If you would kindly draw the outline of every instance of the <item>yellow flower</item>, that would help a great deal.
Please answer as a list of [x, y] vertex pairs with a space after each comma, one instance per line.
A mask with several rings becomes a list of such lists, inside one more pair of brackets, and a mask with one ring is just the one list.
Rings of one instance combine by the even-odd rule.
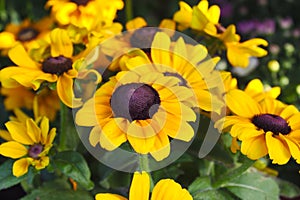
[[49, 34], [53, 24], [53, 20], [49, 17], [46, 17], [36, 22], [32, 22], [28, 19], [26, 19], [20, 24], [12, 24], [14, 23], [9, 24], [5, 27], [4, 31], [0, 33], [0, 49], [3, 49], [2, 54], [6, 55], [8, 50], [14, 46], [19, 42], [23, 44], [27, 50], [28, 50], [39, 47], [38, 40], [41, 39], [47, 38]]
[[0, 154], [6, 157], [9, 157], [15, 159], [19, 159], [14, 162], [12, 171], [14, 176], [18, 177], [23, 175], [27, 173], [30, 165], [36, 168], [34, 169], [40, 170], [48, 166], [49, 162], [49, 158], [47, 155], [49, 151], [52, 146], [52, 143], [56, 134], [56, 129], [52, 128], [49, 132], [49, 122], [47, 118], [43, 117], [37, 122], [30, 118], [27, 118], [25, 122], [14, 121], [10, 121], [5, 124], [7, 129], [10, 134], [12, 140], [5, 142], [0, 145]]
[[110, 26], [115, 18], [117, 10], [123, 9], [124, 4], [122, 0], [114, 0], [110, 1], [100, 0], [77, 0], [73, 1], [69, 0], [48, 0], [46, 4], [47, 8], [51, 7], [51, 13], [60, 25], [65, 25], [72, 24], [81, 28], [84, 27], [88, 29], [88, 30], [92, 30], [97, 24], [104, 24]]
[[234, 115], [226, 117], [216, 122], [215, 126], [221, 131], [230, 131], [231, 137], [237, 137], [241, 142], [241, 152], [251, 159], [255, 160], [267, 155], [267, 153], [274, 164], [286, 164], [289, 160], [291, 156], [300, 164], [300, 114], [295, 106], [291, 105], [286, 105], [277, 100], [270, 98], [266, 98], [259, 103], [243, 91], [237, 89], [229, 91], [226, 95], [226, 101], [229, 108]]
[[198, 4], [197, 6], [193, 6], [193, 8], [192, 8], [186, 3], [182, 1], [179, 2], [180, 10], [175, 13], [172, 19], [178, 23], [178, 29], [182, 31], [183, 30], [187, 28], [191, 28], [198, 31], [202, 31], [207, 34], [214, 36], [217, 35], [217, 26], [219, 26], [220, 10], [220, 8], [216, 5], [210, 6], [209, 8], [209, 2], [206, 0], [201, 0]]
[[[36, 93], [30, 88], [22, 87], [24, 86], [20, 86], [16, 88], [1, 88], [1, 94], [6, 97], [4, 100], [4, 105], [7, 110], [13, 110], [17, 108], [25, 108], [31, 110], [33, 109], [37, 119], [37, 116], [45, 116], [51, 120], [49, 121], [53, 121], [55, 119], [57, 111], [60, 109], [59, 98], [56, 91], [50, 89], [46, 87], [40, 90]], [[37, 107], [34, 109], [34, 105], [35, 106]]]
[[271, 98], [275, 99], [280, 95], [281, 89], [280, 87], [265, 88], [262, 83], [259, 79], [252, 79], [247, 85], [244, 90], [246, 93], [258, 102], [259, 102], [265, 99], [266, 98]]
[[165, 33], [159, 31], [155, 36], [151, 46], [150, 57], [142, 51], [131, 52], [134, 56], [126, 61], [126, 65], [128, 69], [134, 69], [144, 65], [148, 65], [152, 67], [154, 72], [155, 71], [162, 73], [166, 76], [175, 77], [181, 79], [180, 85], [192, 89], [197, 99], [197, 105], [192, 106], [199, 107], [206, 111], [211, 111], [220, 112], [220, 108], [224, 105], [221, 100], [216, 97], [210, 90], [212, 88], [217, 88], [222, 80], [218, 71], [214, 70], [215, 64], [213, 59], [207, 61], [207, 49], [202, 45], [187, 45], [181, 36], [176, 42], [172, 43], [169, 36]]
[[[154, 187], [151, 196], [150, 200], [192, 200], [193, 198], [187, 190], [182, 188], [180, 184], [176, 183], [173, 179], [161, 179]], [[130, 188], [129, 193], [129, 200], [149, 200], [150, 184], [150, 179], [149, 175], [145, 172], [135, 172], [133, 178]], [[100, 193], [95, 196], [95, 200], [127, 200], [127, 198], [116, 194], [104, 193]]]
[[55, 29], [50, 33], [51, 45], [50, 43], [51, 55], [40, 62], [34, 61], [25, 50], [22, 45], [17, 45], [9, 51], [9, 58], [18, 66], [10, 66], [5, 68], [0, 71], [0, 80], [4, 88], [15, 88], [21, 85], [32, 88], [36, 91], [40, 88], [41, 84], [45, 82], [56, 83], [57, 94], [63, 103], [70, 107], [77, 107], [81, 105], [81, 100], [75, 97], [73, 90], [73, 79], [76, 78], [78, 73], [76, 67], [81, 60], [76, 57], [72, 57], [73, 53], [73, 45], [66, 31], [62, 29]]
[[227, 49], [227, 58], [231, 65], [239, 67], [247, 67], [249, 64], [249, 60], [251, 56], [257, 57], [261, 57], [266, 56], [268, 52], [264, 49], [259, 46], [267, 46], [268, 44], [269, 43], [265, 40], [260, 38], [255, 38], [242, 42], [240, 42], [240, 36], [236, 34], [236, 29], [234, 25], [230, 25], [223, 33], [218, 36], [219, 39], [223, 42]]
[[96, 146], [99, 142], [101, 147], [109, 151], [115, 150], [123, 143], [128, 141], [136, 152], [142, 154], [146, 154], [150, 153], [157, 161], [164, 159], [170, 154], [170, 142], [169, 137], [188, 142], [194, 137], [194, 131], [188, 122], [195, 121], [196, 116], [192, 109], [185, 105], [184, 102], [192, 103], [190, 100], [193, 94], [189, 88], [178, 86], [179, 79], [172, 77], [165, 77], [163, 74], [152, 71], [148, 66], [144, 66], [139, 70], [119, 72], [115, 77], [113, 77], [99, 88], [92, 99], [88, 100], [76, 114], [75, 121], [80, 126], [93, 126], [89, 136], [89, 141], [92, 146]]

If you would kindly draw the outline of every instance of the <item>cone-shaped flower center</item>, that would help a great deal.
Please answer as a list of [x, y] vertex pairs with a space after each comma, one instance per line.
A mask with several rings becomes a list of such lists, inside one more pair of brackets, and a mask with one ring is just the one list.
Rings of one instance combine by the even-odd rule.
[[73, 63], [71, 59], [60, 55], [61, 56], [54, 57], [50, 57], [44, 60], [42, 64], [42, 71], [46, 73], [49, 73], [59, 75], [63, 74], [63, 73], [68, 71], [68, 70], [72, 69], [72, 65]]
[[39, 155], [43, 150], [43, 145], [39, 144], [35, 144], [31, 146], [28, 151], [28, 155], [33, 158], [35, 159], [39, 157]]
[[86, 4], [90, 1], [88, 0], [71, 0], [71, 2], [75, 3], [79, 6], [80, 5], [84, 5], [82, 6], [88, 5]]
[[160, 99], [159, 95], [155, 89], [148, 85], [140, 83], [132, 83], [124, 85], [117, 88], [114, 92], [110, 100], [111, 106], [115, 117], [123, 117], [128, 119], [129, 121], [150, 119], [157, 111], [160, 104]]
[[277, 115], [269, 114], [262, 114], [260, 115], [254, 116], [252, 119], [252, 123], [257, 127], [264, 130], [265, 132], [270, 131], [274, 134], [277, 135], [280, 133], [284, 135], [288, 134], [291, 132], [291, 128], [285, 120], [281, 117]]
[[164, 72], [163, 74], [166, 76], [172, 76], [177, 78], [180, 79], [179, 86], [183, 86], [187, 87], [187, 82], [182, 76], [177, 73], [169, 72]]
[[38, 36], [39, 32], [39, 31], [33, 28], [29, 27], [25, 28], [24, 28], [19, 31], [17, 35], [17, 40], [22, 41], [20, 42], [24, 42], [29, 41], [34, 39]]

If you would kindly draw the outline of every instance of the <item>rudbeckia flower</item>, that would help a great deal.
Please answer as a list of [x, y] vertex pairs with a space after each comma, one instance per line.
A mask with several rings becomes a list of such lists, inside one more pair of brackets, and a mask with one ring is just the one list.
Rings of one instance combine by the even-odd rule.
[[126, 61], [126, 65], [128, 69], [134, 69], [140, 67], [138, 66], [147, 65], [152, 66], [153, 70], [162, 73], [166, 76], [175, 77], [181, 79], [180, 85], [189, 88], [194, 91], [197, 98], [197, 105], [193, 105], [207, 111], [215, 111], [219, 113], [222, 106], [224, 106], [223, 102], [214, 95], [211, 89], [213, 88], [217, 88], [222, 80], [219, 71], [214, 70], [215, 64], [215, 58], [213, 59], [207, 60], [207, 49], [202, 45], [190, 45], [185, 43], [181, 36], [176, 42], [171, 42], [170, 38], [166, 33], [158, 32], [155, 36], [151, 46], [151, 49], [149, 57], [144, 51], [133, 52], [131, 53], [136, 55]]
[[52, 128], [49, 132], [49, 121], [45, 116], [36, 122], [32, 119], [28, 118], [24, 121], [10, 121], [5, 124], [11, 137], [6, 137], [10, 140], [1, 144], [0, 147], [0, 154], [6, 157], [9, 157], [13, 159], [17, 159], [13, 165], [12, 171], [14, 176], [18, 177], [23, 175], [27, 173], [29, 166], [33, 166], [35, 169], [40, 170], [44, 168], [49, 165], [49, 158], [47, 155], [51, 147], [56, 134], [56, 129]]
[[260, 102], [256, 101], [243, 91], [237, 89], [229, 91], [226, 95], [226, 101], [229, 108], [233, 114], [232, 116], [228, 116], [216, 122], [215, 126], [221, 131], [229, 131], [232, 137], [237, 137], [241, 142], [241, 152], [249, 158], [255, 160], [267, 155], [268, 155], [274, 164], [286, 164], [292, 156], [300, 164], [300, 114], [295, 106], [291, 105], [286, 105], [277, 100], [271, 98], [267, 98]]
[[[50, 121], [54, 120], [57, 112], [60, 108], [60, 101], [56, 91], [54, 90], [50, 90], [50, 89], [46, 87], [42, 89], [37, 93], [34, 92], [31, 88], [27, 88], [22, 86], [15, 88], [1, 88], [1, 94], [5, 97], [4, 101], [4, 105], [7, 110], [13, 110], [17, 108], [25, 108], [31, 110], [33, 109], [35, 113], [36, 119], [37, 117], [38, 116], [46, 116]], [[34, 106], [36, 107], [34, 110]]]
[[240, 36], [236, 34], [236, 29], [234, 25], [229, 25], [223, 33], [218, 36], [218, 37], [223, 43], [226, 47], [227, 51], [227, 58], [231, 65], [238, 67], [247, 67], [249, 64], [249, 60], [251, 56], [256, 57], [262, 57], [267, 55], [267, 51], [259, 46], [267, 46], [268, 44], [269, 43], [265, 40], [260, 38], [255, 38], [242, 42], [240, 42]]
[[160, 73], [155, 72], [146, 66], [137, 70], [120, 72], [114, 77], [104, 84], [95, 92], [94, 97], [86, 102], [83, 106], [76, 114], [75, 121], [80, 126], [88, 126], [93, 127], [89, 136], [89, 141], [91, 145], [95, 147], [99, 143], [101, 147], [109, 151], [116, 149], [127, 140], [137, 153], [144, 154], [150, 153], [157, 161], [164, 159], [170, 154], [170, 142], [169, 137], [188, 142], [194, 137], [194, 131], [188, 122], [192, 122], [196, 120], [196, 116], [192, 109], [184, 104], [193, 104], [193, 94], [191, 90], [185, 87], [178, 86], [179, 79], [172, 77], [167, 77]]
[[23, 44], [27, 50], [28, 50], [39, 47], [38, 40], [47, 38], [50, 32], [53, 25], [53, 21], [50, 17], [46, 17], [36, 22], [33, 22], [28, 19], [26, 19], [20, 24], [12, 24], [14, 23], [9, 24], [5, 27], [4, 31], [0, 33], [0, 49], [3, 49], [2, 54], [6, 55], [8, 50], [16, 45], [18, 42]]
[[115, 19], [117, 10], [123, 9], [124, 4], [122, 0], [114, 0], [110, 1], [100, 0], [48, 0], [46, 4], [47, 8], [51, 7], [51, 13], [60, 25], [67, 25], [72, 24], [79, 27], [84, 27], [88, 29], [88, 30], [92, 30], [94, 26], [100, 22], [103, 24], [109, 25], [112, 24], [114, 19]]
[[80, 99], [76, 98], [75, 97], [73, 89], [73, 79], [77, 77], [79, 69], [82, 63], [81, 57], [84, 52], [73, 57], [73, 45], [66, 31], [62, 29], [54, 29], [50, 34], [51, 43], [50, 44], [50, 56], [47, 57], [40, 62], [33, 60], [22, 45], [17, 45], [9, 51], [9, 58], [18, 66], [8, 66], [0, 71], [0, 80], [4, 88], [15, 88], [21, 85], [34, 89], [35, 91], [39, 89], [42, 83], [46, 82], [51, 83], [56, 83], [56, 89], [59, 97], [64, 104], [70, 107], [78, 107], [82, 104]]
[[[192, 200], [193, 198], [187, 190], [182, 188], [180, 184], [176, 183], [173, 179], [161, 179], [154, 187], [151, 196], [150, 200], [163, 200], [161, 199], [168, 200]], [[145, 172], [135, 172], [133, 178], [130, 188], [129, 193], [129, 200], [149, 200], [150, 184], [150, 179], [149, 175]], [[104, 193], [100, 193], [95, 196], [95, 200], [128, 200], [124, 197], [116, 194]]]

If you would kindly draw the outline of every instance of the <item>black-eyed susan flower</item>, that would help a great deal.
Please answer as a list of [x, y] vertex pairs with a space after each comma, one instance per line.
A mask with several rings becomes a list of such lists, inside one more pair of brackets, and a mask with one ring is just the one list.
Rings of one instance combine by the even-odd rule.
[[[151, 200], [160, 200], [164, 199], [181, 200], [191, 200], [193, 199], [189, 192], [186, 189], [182, 188], [180, 184], [171, 179], [162, 179], [155, 185], [151, 194]], [[150, 194], [150, 179], [149, 175], [145, 172], [135, 172], [133, 178], [130, 188], [129, 193], [129, 200], [149, 200]], [[95, 196], [95, 200], [127, 200], [127, 198], [116, 194], [104, 193], [100, 193]]]
[[134, 69], [144, 65], [148, 65], [152, 67], [154, 72], [155, 71], [162, 73], [166, 76], [175, 77], [181, 79], [179, 85], [189, 88], [194, 92], [197, 99], [197, 105], [192, 106], [198, 107], [206, 111], [213, 111], [220, 113], [220, 110], [224, 104], [223, 104], [222, 100], [219, 99], [209, 90], [213, 88], [217, 88], [222, 80], [219, 72], [214, 69], [217, 58], [212, 59], [208, 59], [207, 49], [202, 44], [195, 45], [185, 44], [184, 40], [181, 36], [176, 42], [172, 42], [169, 36], [163, 32], [157, 32], [151, 46], [150, 56], [142, 51], [131, 52], [136, 55], [126, 61], [126, 65], [128, 69]]
[[266, 98], [259, 103], [256, 101], [243, 91], [237, 89], [229, 91], [226, 95], [226, 103], [233, 114], [232, 116], [228, 116], [216, 122], [215, 126], [220, 130], [229, 131], [232, 137], [237, 137], [241, 142], [241, 152], [251, 159], [255, 160], [267, 155], [268, 155], [274, 164], [286, 164], [292, 156], [299, 164], [300, 162], [300, 114], [295, 106], [291, 105], [286, 105], [277, 100], [270, 98]]
[[51, 147], [56, 134], [56, 128], [49, 129], [49, 122], [48, 118], [44, 117], [37, 121], [30, 118], [22, 118], [26, 115], [22, 115], [20, 121], [15, 120], [7, 122], [5, 125], [8, 130], [10, 137], [6, 137], [10, 140], [1, 144], [0, 147], [0, 154], [6, 157], [9, 157], [13, 159], [17, 159], [13, 165], [12, 171], [14, 176], [18, 177], [23, 175], [28, 172], [29, 166], [33, 166], [35, 169], [39, 170], [43, 169], [49, 165], [49, 160], [48, 153]]
[[127, 140], [137, 153], [144, 154], [150, 153], [155, 159], [159, 161], [167, 157], [170, 153], [170, 142], [169, 137], [188, 142], [194, 137], [194, 130], [188, 122], [192, 122], [196, 120], [196, 116], [192, 109], [185, 104], [194, 104], [193, 93], [189, 88], [178, 85], [179, 79], [172, 77], [168, 77], [154, 71], [146, 66], [142, 66], [139, 70], [119, 72], [117, 75], [104, 84], [95, 92], [94, 97], [86, 102], [83, 106], [76, 114], [75, 121], [80, 126], [88, 126], [93, 127], [89, 136], [89, 141], [92, 146], [99, 144], [103, 148], [109, 151], [114, 150]]
[[73, 56], [73, 44], [66, 31], [66, 30], [57, 28], [50, 32], [50, 55], [46, 55], [44, 59], [40, 61], [36, 61], [31, 58], [22, 45], [17, 45], [9, 51], [9, 58], [18, 66], [8, 66], [0, 71], [0, 80], [4, 88], [15, 88], [21, 85], [37, 90], [40, 88], [42, 83], [56, 83], [56, 87], [57, 93], [61, 101], [66, 105], [70, 107], [77, 107], [81, 105], [81, 100], [75, 97], [73, 89], [73, 79], [77, 77], [79, 69], [84, 61], [80, 58], [84, 55], [84, 51], [77, 55]]
[[56, 91], [54, 90], [50, 90], [49, 88], [45, 87], [37, 92], [39, 93], [34, 92], [31, 88], [27, 88], [22, 86], [15, 88], [1, 88], [1, 94], [5, 97], [4, 101], [4, 105], [6, 110], [13, 110], [19, 108], [25, 108], [30, 110], [34, 110], [36, 119], [38, 115], [39, 116], [46, 116], [52, 122], [55, 118], [56, 114], [60, 107], [60, 101]]
[[39, 43], [37, 42], [39, 39], [43, 39], [47, 38], [50, 32], [54, 22], [53, 21], [50, 17], [46, 17], [36, 22], [33, 22], [28, 19], [26, 19], [19, 24], [15, 24], [11, 23], [6, 26], [3, 32], [0, 33], [0, 50], [1, 48], [3, 54], [6, 55], [8, 50], [15, 46], [18, 42], [23, 44], [26, 49], [28, 50], [39, 47]]
[[63, 25], [67, 25], [72, 24], [78, 27], [84, 27], [88, 29], [88, 30], [92, 30], [95, 25], [99, 24], [111, 25], [114, 19], [115, 19], [117, 10], [123, 9], [124, 4], [122, 0], [104, 1], [106, 0], [48, 0], [46, 4], [47, 8], [51, 7], [51, 13], [59, 24]]

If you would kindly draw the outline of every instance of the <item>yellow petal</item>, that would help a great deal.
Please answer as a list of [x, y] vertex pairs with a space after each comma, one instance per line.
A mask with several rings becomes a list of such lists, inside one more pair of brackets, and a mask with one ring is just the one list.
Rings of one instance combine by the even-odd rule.
[[62, 55], [66, 57], [71, 58], [73, 53], [73, 45], [71, 40], [66, 30], [65, 29], [61, 29], [57, 28], [53, 30], [52, 30], [50, 34], [51, 44], [51, 56], [54, 57]]
[[291, 154], [289, 150], [289, 148], [285, 141], [275, 136], [273, 136], [272, 132], [267, 132], [266, 135], [266, 142], [269, 154], [270, 159], [271, 159], [273, 164], [280, 164], [278, 165], [286, 164], [289, 160], [291, 156]]
[[89, 141], [91, 145], [95, 147], [100, 141], [101, 129], [99, 126], [94, 126], [96, 127], [93, 127], [90, 133], [89, 137]]
[[191, 28], [199, 31], [202, 31], [205, 27], [209, 21], [205, 15], [199, 8], [198, 6], [194, 6], [193, 9], [193, 14], [191, 22]]
[[143, 19], [145, 18], [139, 17], [137, 17], [131, 20], [126, 23], [126, 28], [127, 30], [131, 30], [144, 27], [147, 26], [147, 22]]
[[58, 78], [57, 85], [57, 92], [59, 97], [63, 103], [69, 107], [74, 108], [80, 107], [82, 104], [81, 100], [75, 97], [73, 89], [73, 79], [68, 77], [63, 74]]
[[49, 128], [49, 119], [47, 117], [43, 117], [41, 123], [40, 122], [41, 132], [41, 140], [42, 144], [45, 144], [47, 140], [48, 136]]
[[97, 200], [127, 200], [127, 198], [121, 196], [116, 194], [102, 193], [100, 193], [96, 195], [95, 198]]
[[170, 66], [170, 55], [169, 50], [171, 43], [170, 37], [165, 33], [161, 32], [157, 32], [155, 36], [152, 43], [151, 48], [151, 58], [152, 58], [154, 63], [161, 64], [166, 66]]
[[254, 79], [250, 81], [247, 85], [244, 91], [249, 95], [252, 97], [254, 97], [258, 94], [263, 92], [264, 91], [264, 87], [262, 83], [259, 79]]
[[169, 156], [170, 152], [170, 142], [168, 137], [167, 134], [163, 131], [159, 133], [158, 133], [155, 140], [153, 148], [150, 153], [154, 158], [156, 161], [160, 161], [164, 159]]
[[234, 90], [229, 91], [225, 97], [226, 103], [230, 109], [231, 111], [240, 116], [248, 118], [252, 118], [254, 116], [261, 113], [261, 109], [257, 102], [255, 101], [248, 95], [244, 92], [236, 89]]
[[192, 196], [191, 196], [187, 190], [182, 188], [180, 184], [176, 183], [174, 180], [168, 179], [163, 179], [158, 182], [153, 189], [151, 200], [166, 200], [164, 199], [173, 200], [193, 200]]
[[195, 133], [194, 130], [191, 125], [186, 122], [182, 121], [177, 121], [175, 122], [179, 124], [179, 127], [176, 131], [175, 129], [171, 129], [172, 125], [173, 124], [169, 122], [167, 126], [167, 123], [166, 126], [164, 128], [164, 132], [166, 132], [170, 137], [187, 142], [189, 142], [193, 137]]
[[295, 114], [297, 114], [299, 112], [297, 108], [293, 105], [290, 105], [286, 107], [280, 114], [281, 117], [285, 119], [288, 119]]
[[10, 133], [12, 138], [16, 141], [23, 144], [28, 145], [34, 144], [34, 141], [31, 139], [27, 133], [26, 126], [25, 128], [24, 124], [23, 124], [19, 122], [10, 121], [5, 124], [7, 128]]
[[126, 132], [129, 124], [128, 120], [127, 120], [123, 118], [113, 118], [107, 123], [105, 125], [102, 129], [102, 131], [100, 137], [100, 146], [109, 151], [111, 151], [117, 148], [123, 143], [127, 141]]
[[94, 99], [91, 99], [87, 101], [80, 110], [76, 113], [75, 120], [76, 124], [77, 124], [80, 126], [96, 126], [98, 123], [96, 116], [95, 109], [95, 103]]
[[34, 119], [27, 119], [26, 123], [27, 131], [28, 136], [29, 136], [34, 143], [39, 143], [41, 140], [41, 131], [34, 121], [32, 120]]
[[8, 141], [9, 141], [13, 140], [9, 132], [4, 130], [0, 130], [0, 137], [5, 140]]
[[10, 142], [6, 142], [0, 145], [0, 154], [7, 157], [14, 158], [14, 159], [22, 157], [26, 155], [28, 151], [26, 147], [23, 145], [17, 142], [13, 141], [8, 141]]
[[13, 175], [17, 177], [19, 177], [27, 173], [28, 172], [28, 168], [30, 163], [28, 159], [29, 158], [22, 158], [14, 162], [12, 172], [13, 170]]
[[18, 44], [9, 51], [8, 54], [9, 57], [16, 65], [32, 69], [39, 69], [38, 64], [30, 58], [28, 54], [24, 48], [21, 44]]
[[257, 137], [252, 137], [246, 140], [242, 141], [241, 146], [241, 152], [249, 158], [253, 160], [256, 160], [268, 154], [268, 149], [266, 145], [265, 137], [266, 136], [262, 135]]
[[56, 135], [56, 128], [52, 128], [48, 134], [47, 141], [46, 139], [45, 145], [49, 145], [52, 144]]
[[149, 176], [146, 172], [138, 173], [140, 172], [135, 172], [133, 178], [130, 188], [129, 195], [129, 199], [132, 200], [147, 200], [149, 199], [150, 185], [150, 180]]
[[288, 136], [286, 137], [280, 134], [280, 138], [283, 140], [285, 140], [288, 146], [292, 156], [296, 161], [299, 165], [300, 161], [300, 145], [298, 141], [293, 138], [291, 138]]
[[13, 34], [10, 32], [1, 32], [0, 35], [0, 42], [1, 40], [0, 48], [3, 49], [12, 48], [15, 44], [16, 42], [14, 34]]

